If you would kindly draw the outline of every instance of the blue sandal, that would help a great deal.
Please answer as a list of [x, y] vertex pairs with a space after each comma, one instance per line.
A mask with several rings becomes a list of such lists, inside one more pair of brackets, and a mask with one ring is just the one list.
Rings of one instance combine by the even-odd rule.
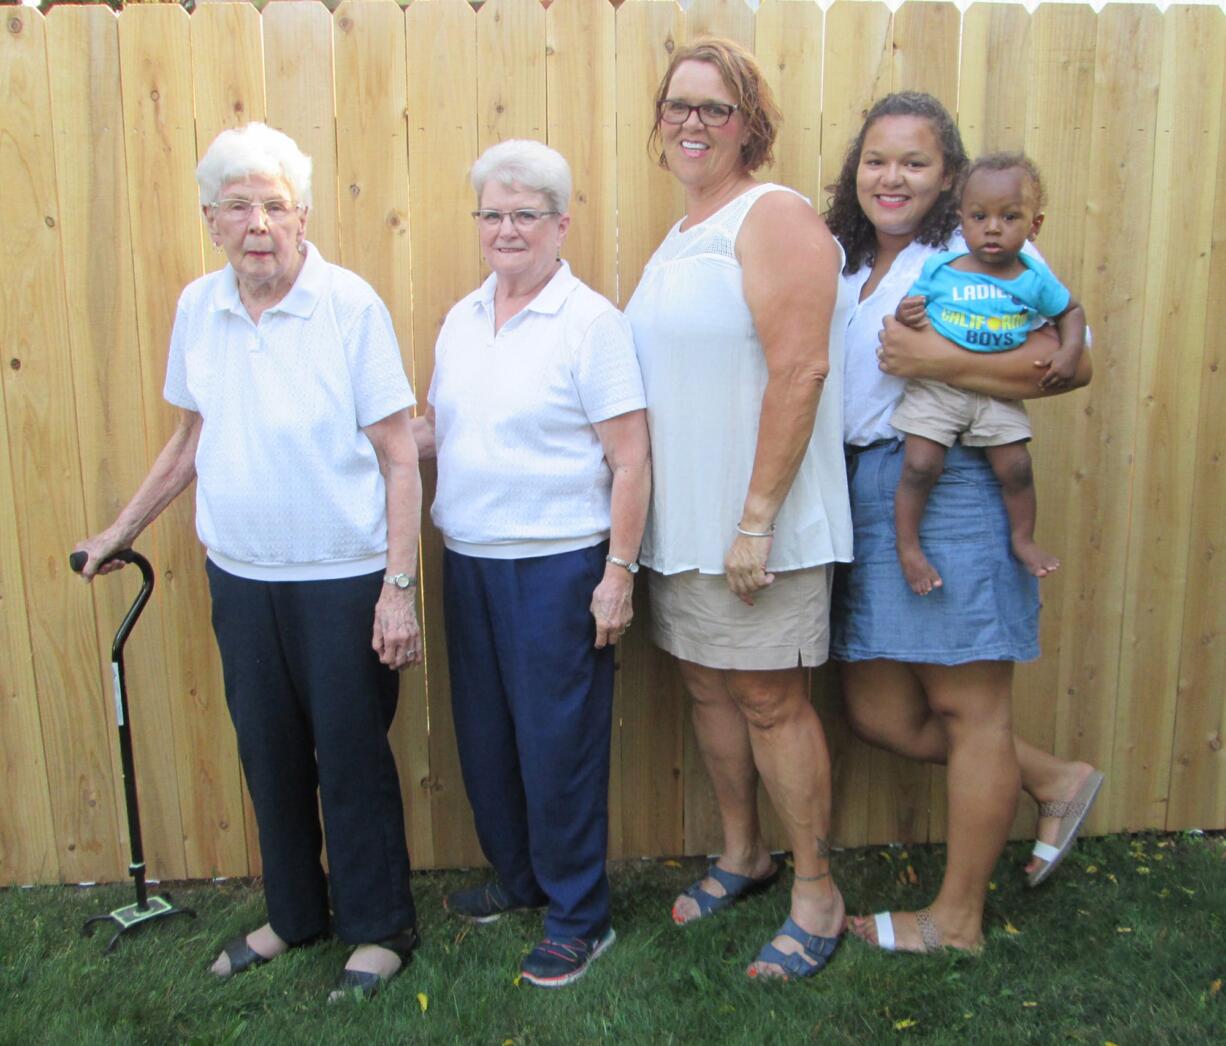
[[[840, 937], [823, 937], [807, 933], [789, 916], [775, 936], [784, 936], [802, 945], [802, 952], [783, 953], [769, 941], [759, 952], [756, 961], [780, 966], [785, 972], [783, 980], [809, 977], [819, 972], [828, 964], [839, 944]], [[757, 971], [751, 968], [748, 972], [750, 977], [757, 977]]]
[[[674, 906], [672, 915], [675, 922], [681, 925], [709, 916], [745, 898], [768, 888], [779, 877], [780, 867], [776, 863], [766, 876], [756, 878], [725, 871], [712, 862], [703, 877], [697, 880], [683, 891], [683, 896], [693, 899], [699, 907], [699, 914], [690, 920], [679, 919]], [[724, 896], [716, 896], [702, 889], [701, 882], [708, 877], [715, 879], [725, 890]]]

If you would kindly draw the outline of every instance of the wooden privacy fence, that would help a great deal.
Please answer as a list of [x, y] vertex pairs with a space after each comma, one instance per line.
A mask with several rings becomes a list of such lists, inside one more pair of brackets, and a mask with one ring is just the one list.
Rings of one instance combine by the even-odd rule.
[[[777, 90], [786, 118], [771, 176], [819, 199], [866, 107], [891, 89], [924, 88], [956, 112], [970, 151], [1024, 147], [1044, 169], [1052, 202], [1040, 245], [1088, 309], [1095, 333], [1093, 389], [1034, 407], [1042, 537], [1065, 564], [1044, 586], [1043, 659], [1017, 671], [1017, 729], [1037, 744], [1102, 766], [1109, 777], [1090, 829], [1226, 827], [1226, 763], [1221, 740], [1226, 657], [1226, 561], [1218, 554], [1226, 508], [1226, 422], [1219, 365], [1226, 350], [1226, 108], [1222, 107], [1226, 19], [1216, 7], [1044, 6], [1031, 16], [1022, 7], [910, 2], [893, 15], [882, 4], [839, 1], [825, 14], [809, 0], [696, 0], [687, 12], [670, 1], [490, 0], [477, 12], [460, 0], [419, 0], [403, 10], [390, 0], [348, 1], [333, 13], [313, 2], [202, 5], [192, 17], [179, 7], [4, 9], [0, 49], [0, 275], [3, 382], [0, 460], [0, 884], [122, 878], [127, 841], [110, 700], [109, 639], [137, 584], [132, 571], [86, 588], [69, 575], [64, 557], [79, 537], [108, 523], [136, 486], [176, 422], [160, 395], [170, 326], [181, 287], [222, 260], [204, 249], [193, 167], [220, 129], [257, 118], [287, 130], [316, 161], [310, 235], [326, 256], [366, 276], [390, 306], [418, 395], [429, 386], [434, 336], [445, 310], [482, 278], [465, 169], [485, 146], [513, 135], [547, 139], [570, 159], [576, 188], [566, 253], [580, 277], [624, 304], [650, 251], [682, 210], [676, 187], [645, 156], [653, 91], [673, 47], [704, 32], [718, 32], [751, 46]], [[257, 873], [258, 851], [222, 693], [190, 496], [184, 497], [138, 542], [158, 567], [159, 587], [129, 646], [128, 671], [148, 861], [155, 878]], [[707, 851], [718, 844], [717, 821], [674, 671], [637, 627], [620, 655], [613, 739], [611, 835], [614, 856]], [[455, 755], [440, 607], [440, 541], [427, 525], [421, 574], [427, 667], [406, 675], [394, 739], [406, 800], [406, 827], [417, 866], [456, 866], [480, 861]], [[943, 774], [863, 747], [842, 721], [833, 675], [821, 670], [813, 685], [835, 751], [835, 835], [840, 844], [943, 838]], [[1030, 831], [1033, 806], [1023, 802], [1016, 832]]]

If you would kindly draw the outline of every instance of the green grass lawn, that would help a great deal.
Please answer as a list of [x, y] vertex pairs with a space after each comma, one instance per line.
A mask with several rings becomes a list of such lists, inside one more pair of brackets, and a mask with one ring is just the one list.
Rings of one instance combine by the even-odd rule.
[[[1014, 844], [1003, 858], [988, 902], [987, 950], [981, 958], [889, 956], [848, 938], [825, 973], [807, 982], [763, 984], [746, 979], [743, 969], [787, 913], [787, 884], [683, 930], [669, 920], [670, 900], [703, 868], [700, 861], [622, 863], [612, 873], [616, 945], [579, 984], [552, 993], [517, 983], [518, 962], [540, 934], [539, 915], [515, 915], [481, 928], [446, 917], [440, 901], [447, 890], [478, 880], [481, 872], [425, 873], [414, 877], [424, 943], [410, 967], [373, 1002], [326, 1006], [324, 997], [347, 952], [336, 940], [304, 949], [223, 984], [205, 972], [223, 940], [263, 921], [260, 891], [249, 883], [180, 885], [173, 898], [196, 908], [200, 916], [144, 926], [104, 958], [105, 926], [90, 940], [78, 935], [85, 916], [131, 902], [131, 886], [0, 890], [0, 1043], [331, 1043], [452, 1042], [493, 1044], [899, 1042], [911, 1037], [935, 1042], [1144, 1044], [1226, 1042], [1226, 1008], [1220, 982], [1226, 972], [1226, 837], [1190, 835], [1084, 840], [1047, 885], [1027, 891], [1020, 870], [1026, 848]], [[836, 873], [851, 911], [920, 905], [930, 897], [943, 862], [942, 847], [848, 850], [835, 856]]]

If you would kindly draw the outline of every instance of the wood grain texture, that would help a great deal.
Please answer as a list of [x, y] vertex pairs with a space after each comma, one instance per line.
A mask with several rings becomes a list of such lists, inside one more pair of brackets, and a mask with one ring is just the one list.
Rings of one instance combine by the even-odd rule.
[[753, 52], [755, 39], [755, 24], [754, 11], [745, 0], [693, 0], [686, 8], [686, 40], [693, 43], [704, 36], [720, 37], [733, 40]]
[[[110, 524], [148, 471], [143, 438], [145, 416], [132, 267], [126, 167], [120, 91], [118, 25], [115, 15], [102, 6], [64, 6], [51, 10], [47, 22], [58, 194], [60, 199], [70, 357], [72, 367], [87, 529], [92, 534]], [[150, 876], [166, 880], [186, 877], [172, 717], [164, 696], [168, 688], [161, 617], [148, 612], [124, 655], [137, 781], [146, 783], [140, 792], [143, 843]], [[100, 580], [93, 590], [98, 640], [96, 692], [106, 700], [113, 693], [109, 642], [131, 604], [139, 579], [133, 570]], [[112, 746], [115, 809], [126, 819], [117, 741]]]
[[[43, 730], [31, 644], [30, 615], [25, 595], [26, 573], [16, 512], [0, 512], [0, 785], [7, 796], [23, 796], [25, 801], [0, 804], [0, 884], [54, 882], [60, 878], [59, 856], [43, 746]], [[28, 105], [10, 109], [13, 76], [21, 80], [30, 75], [31, 60], [37, 61], [37, 46], [42, 42], [26, 30], [41, 16], [29, 9], [9, 12], [0, 41], [0, 83], [6, 88], [0, 106], [6, 125], [16, 115], [29, 119]], [[17, 441], [24, 435], [9, 419], [4, 385], [0, 383], [0, 496], [7, 507], [17, 503], [9, 428]], [[7, 287], [24, 263], [23, 252], [12, 252], [7, 235], [0, 243], [0, 300], [6, 305], [0, 316], [0, 334], [8, 347], [14, 318], [8, 308], [8, 294], [23, 294], [21, 286]], [[9, 163], [24, 166], [25, 158], [5, 137], [0, 138], [0, 161], [7, 176]], [[7, 217], [10, 210], [30, 210], [26, 203], [13, 207], [18, 198], [9, 187], [0, 201], [0, 209]], [[6, 351], [3, 363], [6, 370], [21, 357]]]
[[99, 686], [95, 656], [97, 638], [90, 592], [75, 584], [64, 557], [85, 530], [79, 447], [73, 401], [74, 377], [67, 352], [68, 327], [63, 281], [63, 217], [57, 196], [44, 20], [35, 10], [13, 9], [5, 15], [4, 47], [0, 54], [0, 165], [6, 173], [5, 190], [0, 198], [5, 278], [0, 285], [6, 364], [3, 376], [12, 494], [36, 690], [60, 875], [70, 882], [117, 875], [123, 867], [111, 764], [109, 704]]
[[573, 187], [570, 208], [572, 220], [563, 252], [576, 276], [611, 300], [617, 297], [616, 81], [614, 12], [607, 0], [554, 0], [546, 13], [547, 142], [566, 158], [572, 171]]
[[[1066, 607], [1060, 647], [1079, 651], [1060, 695], [1067, 713], [1061, 720], [1059, 747], [1077, 753], [1108, 772], [1108, 790], [1088, 821], [1091, 831], [1118, 829], [1128, 821], [1121, 778], [1131, 773], [1131, 768], [1114, 760], [1123, 608], [1130, 597], [1124, 584], [1132, 508], [1132, 474], [1140, 368], [1153, 171], [1149, 163], [1120, 163], [1123, 156], [1153, 156], [1161, 55], [1161, 15], [1146, 8], [1110, 5], [1097, 16], [1095, 91], [1087, 160], [1087, 222], [1081, 289], [1095, 332], [1095, 379], [1087, 397], [1079, 397], [1074, 441], [1082, 458], [1078, 513], [1066, 522], [1066, 547], [1077, 551], [1061, 566], [1074, 601]], [[1115, 220], [1126, 213], [1132, 221]]]
[[[121, 91], [123, 100], [125, 161], [129, 171], [141, 173], [128, 184], [128, 210], [141, 219], [132, 223], [132, 256], [144, 402], [146, 406], [145, 459], [152, 462], [178, 423], [177, 412], [162, 401], [167, 348], [181, 288], [202, 273], [202, 221], [194, 172], [196, 161], [189, 18], [180, 7], [160, 6], [125, 10], [119, 17]], [[203, 552], [195, 534], [193, 492], [178, 498], [139, 543], [158, 570], [157, 610], [161, 614], [169, 688], [166, 699], [171, 709], [186, 865], [195, 876], [247, 874], [248, 862], [243, 796], [236, 749], [225, 703], [220, 664], [211, 630]]]
[[481, 152], [491, 145], [509, 138], [546, 139], [546, 126], [545, 11], [536, 0], [487, 0], [478, 13], [478, 147]]
[[[1040, 583], [1043, 608], [1040, 620], [1042, 656], [1037, 663], [1018, 667], [1014, 687], [1015, 732], [1040, 748], [1073, 759], [1084, 754], [1078, 740], [1059, 730], [1067, 715], [1070, 667], [1081, 654], [1078, 644], [1065, 645], [1079, 613], [1076, 573], [1066, 569], [1084, 554], [1068, 521], [1087, 510], [1079, 492], [1086, 461], [1078, 437], [1078, 424], [1091, 393], [1083, 392], [1028, 404], [1036, 436], [1031, 445], [1039, 504], [1038, 536], [1064, 563], [1060, 571]], [[1045, 5], [1033, 14], [1030, 35], [1031, 87], [1027, 94], [1025, 149], [1041, 170], [1047, 192], [1046, 220], [1037, 243], [1049, 263], [1074, 296], [1082, 300], [1087, 182], [1086, 146], [1093, 118], [1096, 15], [1084, 6]], [[1035, 804], [1022, 800], [1013, 834], [1029, 835]]]
[[[1197, 439], [1191, 477], [1193, 493], [1187, 572], [1191, 580], [1186, 589], [1166, 829], [1171, 830], [1226, 824], [1226, 704], [1221, 695], [1226, 676], [1226, 608], [1220, 595], [1226, 590], [1226, 558], [1223, 554], [1222, 522], [1226, 517], [1226, 413], [1221, 408], [1224, 394], [1223, 375], [1226, 370], [1226, 164], [1221, 161], [1226, 145], [1226, 99], [1218, 99], [1216, 195], [1203, 342], [1203, 358], [1199, 371], [1200, 392]], [[1203, 52], [1208, 55], [1222, 51], [1223, 17], [1204, 25]]]
[[821, 100], [823, 43], [821, 9], [811, 0], [765, 0], [756, 16], [756, 57], [781, 109], [785, 113], [774, 148], [775, 163], [759, 172], [759, 177], [788, 185], [806, 195], [818, 209], [822, 207], [821, 182]]
[[1027, 100], [1033, 80], [1030, 27], [1032, 18], [1022, 6], [975, 2], [965, 13], [963, 19], [959, 87], [959, 126], [967, 152], [972, 158], [986, 152], [1022, 150], [1025, 141]]
[[[478, 286], [481, 278], [476, 230], [469, 214], [475, 204], [467, 173], [477, 155], [477, 17], [464, 0], [414, 3], [406, 12], [411, 240], [413, 267], [415, 389], [420, 410], [424, 410], [433, 370], [436, 336], [451, 305]], [[402, 753], [402, 776], [414, 863], [418, 866], [468, 866], [484, 863], [461, 775], [453, 727], [442, 598], [442, 539], [428, 520], [428, 507], [434, 497], [436, 470], [433, 460], [422, 464], [426, 512], [423, 526], [422, 591], [429, 729], [410, 739], [410, 747]]]
[[1165, 827], [1185, 604], [1189, 582], [1188, 559], [1205, 324], [1216, 184], [1213, 177], [1188, 177], [1189, 156], [1206, 172], [1218, 169], [1219, 117], [1223, 70], [1222, 12], [1206, 7], [1180, 6], [1170, 8], [1147, 43], [1163, 56], [1157, 115], [1149, 249], [1147, 253], [1134, 464], [1134, 493], [1125, 582], [1129, 597], [1124, 605], [1114, 764], [1118, 771], [1112, 798], [1125, 828]]
[[684, 42], [684, 17], [674, 0], [628, 0], [616, 11], [617, 197], [619, 269], [618, 303], [624, 308], [636, 287], [643, 268], [671, 226], [683, 215], [683, 198], [677, 181], [651, 158], [645, 149], [654, 123], [654, 97], [675, 49]]
[[872, 104], [891, 90], [892, 16], [884, 3], [865, 3], [858, 0], [838, 0], [826, 13], [824, 38], [821, 155], [821, 172], [823, 188], [837, 180], [849, 144], [857, 135]]
[[917, 90], [934, 95], [955, 115], [958, 110], [958, 72], [960, 17], [958, 10], [952, 3], [917, 0], [900, 7], [894, 16], [892, 64], [892, 91]]
[[262, 17], [264, 49], [264, 71], [268, 124], [289, 134], [312, 161], [312, 199], [307, 235], [327, 260], [340, 258], [333, 58], [333, 23], [327, 8], [313, 0], [279, 0], [265, 8]]

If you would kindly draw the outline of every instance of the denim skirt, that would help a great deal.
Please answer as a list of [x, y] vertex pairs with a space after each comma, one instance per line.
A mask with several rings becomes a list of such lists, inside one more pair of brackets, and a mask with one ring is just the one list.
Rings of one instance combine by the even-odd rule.
[[957, 445], [948, 450], [944, 472], [931, 493], [919, 535], [924, 552], [943, 579], [943, 586], [922, 597], [909, 588], [897, 558], [894, 521], [894, 496], [903, 463], [904, 445], [897, 439], [862, 448], [849, 448], [847, 462], [854, 531], [854, 562], [837, 568], [833, 599], [831, 657], [843, 661], [879, 659], [945, 665], [985, 660], [1027, 661], [1038, 657], [1038, 581], [1011, 554], [1009, 524], [998, 484], [982, 451]]

